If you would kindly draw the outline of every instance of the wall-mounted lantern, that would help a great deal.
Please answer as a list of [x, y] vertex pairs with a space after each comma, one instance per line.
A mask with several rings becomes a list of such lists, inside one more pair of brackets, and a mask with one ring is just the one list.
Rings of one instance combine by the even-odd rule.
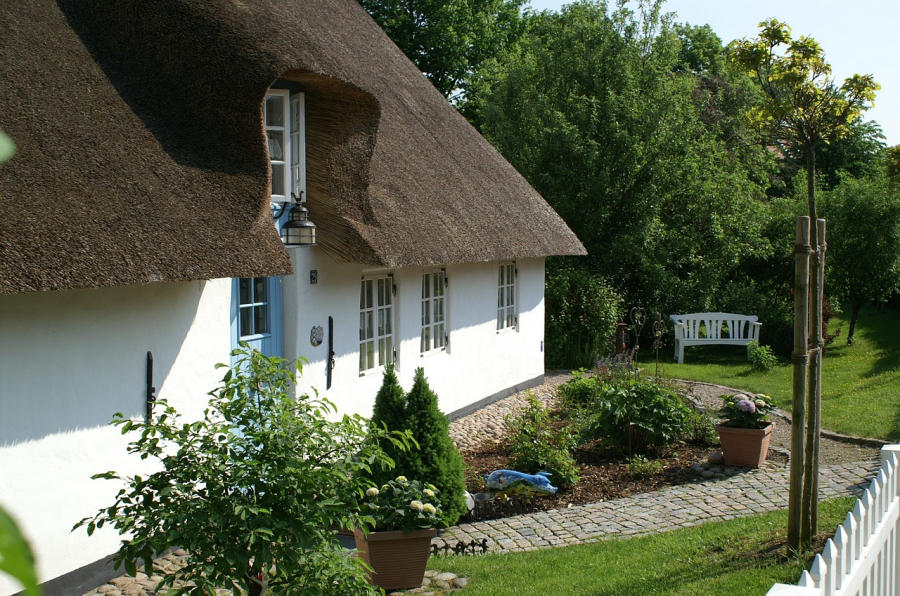
[[[280, 235], [281, 239], [285, 246], [315, 246], [317, 242], [316, 237], [316, 225], [309, 220], [309, 212], [300, 202], [296, 202], [288, 214], [288, 220], [282, 226]], [[296, 200], [296, 197], [292, 194], [292, 198]]]

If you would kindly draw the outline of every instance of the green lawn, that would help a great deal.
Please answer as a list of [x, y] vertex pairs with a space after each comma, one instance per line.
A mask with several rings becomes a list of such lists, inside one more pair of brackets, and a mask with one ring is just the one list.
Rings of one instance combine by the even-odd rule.
[[[614, 596], [739, 594], [743, 596], [763, 596], [775, 582], [795, 583], [803, 570], [807, 570], [812, 558], [785, 560], [782, 546], [786, 531], [787, 515], [782, 511], [721, 522], [716, 522], [647, 537], [606, 541], [593, 544], [540, 550], [528, 553], [489, 554], [481, 556], [452, 556], [431, 557], [429, 568], [452, 572], [469, 579], [471, 583], [464, 591], [466, 596], [558, 596]], [[820, 503], [819, 525], [830, 533], [840, 524], [856, 500], [839, 499]]]
[[[882, 314], [871, 308], [862, 310], [855, 334], [855, 343], [851, 346], [845, 345], [850, 315], [840, 315], [832, 319], [831, 330], [841, 326], [841, 335], [828, 348], [823, 367], [823, 428], [848, 435], [900, 441], [900, 312], [890, 310]], [[790, 411], [793, 368], [786, 359], [776, 368], [766, 373], [753, 372], [746, 360], [745, 350], [738, 346], [702, 346], [685, 348], [685, 364], [671, 363], [671, 344], [660, 353], [661, 373], [668, 377], [710, 382], [753, 392], [771, 395], [778, 406]]]

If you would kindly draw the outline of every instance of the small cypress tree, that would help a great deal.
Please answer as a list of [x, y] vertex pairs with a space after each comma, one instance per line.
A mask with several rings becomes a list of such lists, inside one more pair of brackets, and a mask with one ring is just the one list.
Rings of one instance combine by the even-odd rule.
[[397, 472], [410, 478], [432, 483], [439, 491], [437, 496], [447, 524], [453, 526], [466, 511], [464, 462], [449, 434], [449, 418], [438, 409], [438, 397], [429, 387], [422, 368], [416, 368], [413, 385], [406, 397], [406, 425], [399, 426], [396, 430], [410, 429], [420, 447], [398, 455]]
[[[387, 427], [388, 429], [402, 431], [407, 427], [406, 416], [406, 398], [403, 390], [398, 380], [392, 362], [385, 367], [382, 385], [376, 397], [371, 422], [372, 426], [378, 428]], [[381, 485], [401, 474], [397, 469], [389, 469], [376, 465], [372, 470], [372, 479], [376, 484]], [[398, 458], [402, 455], [403, 451], [387, 439], [382, 438], [380, 446], [384, 452], [399, 466]], [[415, 450], [415, 445], [410, 447]]]

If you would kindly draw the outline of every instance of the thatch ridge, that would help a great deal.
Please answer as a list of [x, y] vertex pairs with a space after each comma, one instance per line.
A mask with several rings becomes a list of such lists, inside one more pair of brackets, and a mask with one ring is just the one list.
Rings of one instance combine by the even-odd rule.
[[139, 0], [24, 0], [5, 6], [0, 23], [0, 125], [19, 145], [19, 155], [0, 169], [0, 293], [290, 273], [290, 262], [278, 239], [268, 212], [269, 174], [260, 107], [267, 88], [278, 78], [296, 81], [308, 97], [308, 208], [319, 228], [321, 246], [340, 261], [389, 266], [441, 264], [585, 252], [565, 224], [515, 170], [450, 106], [353, 0], [158, 0], [150, 3]]

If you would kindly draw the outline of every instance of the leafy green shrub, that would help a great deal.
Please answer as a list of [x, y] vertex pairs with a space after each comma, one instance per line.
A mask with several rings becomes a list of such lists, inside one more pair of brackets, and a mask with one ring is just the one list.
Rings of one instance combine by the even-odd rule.
[[645, 456], [636, 454], [627, 459], [627, 463], [629, 474], [633, 477], [642, 478], [657, 475], [663, 470], [663, 463], [659, 460], [649, 459]]
[[409, 480], [403, 476], [399, 476], [380, 486], [367, 489], [362, 507], [364, 512], [371, 518], [375, 531], [393, 531], [400, 530], [406, 533], [419, 529], [434, 528], [442, 524], [442, 513], [439, 506], [432, 504], [438, 491], [434, 485], [414, 480]]
[[598, 357], [611, 353], [614, 347], [613, 342], [621, 298], [599, 277], [582, 270], [563, 268], [555, 270], [548, 270], [545, 285], [545, 321], [546, 361], [548, 368], [565, 368], [592, 367]]
[[549, 412], [530, 391], [527, 395], [528, 406], [520, 412], [507, 415], [506, 421], [512, 434], [510, 449], [513, 456], [510, 464], [513, 469], [531, 474], [542, 471], [551, 472], [553, 483], [562, 488], [571, 486], [579, 482], [578, 468], [570, 450], [575, 446], [576, 438], [565, 428], [553, 429]]
[[[150, 576], [153, 557], [175, 546], [191, 554], [181, 571], [157, 571], [164, 575], [156, 591], [170, 588], [169, 594], [216, 595], [216, 588], [257, 596], [270, 589], [286, 595], [314, 594], [339, 596], [378, 593], [368, 584], [364, 568], [336, 542], [332, 527], [362, 527], [359, 498], [370, 485], [366, 475], [371, 466], [388, 461], [371, 437], [384, 435], [359, 416], [345, 416], [339, 421], [328, 420], [336, 408], [326, 400], [290, 395], [295, 373], [285, 360], [265, 356], [243, 345], [232, 353], [238, 360], [211, 395], [202, 419], [182, 424], [175, 409], [163, 401], [157, 402], [157, 415], [147, 423], [116, 415], [112, 424], [136, 435], [127, 451], [159, 462], [158, 471], [144, 477], [105, 472], [94, 477], [124, 482], [114, 504], [75, 525], [86, 526], [88, 534], [108, 524], [127, 536], [114, 558], [116, 570], [123, 565], [127, 574], [134, 576], [142, 559]], [[399, 444], [409, 444], [406, 434], [392, 433]]]
[[777, 358], [773, 353], [771, 348], [767, 346], [761, 346], [758, 342], [754, 341], [747, 345], [747, 355], [752, 368], [757, 371], [761, 372], [765, 372], [777, 365]]
[[579, 369], [572, 372], [572, 379], [559, 386], [557, 390], [564, 406], [576, 408], [583, 407], [587, 407], [594, 403], [599, 389], [599, 382], [597, 377], [584, 369]]
[[412, 389], [405, 397], [401, 408], [399, 397], [402, 391], [391, 366], [385, 372], [383, 385], [376, 397], [373, 416], [373, 426], [387, 426], [389, 430], [408, 431], [420, 448], [404, 451], [390, 452], [396, 464], [392, 471], [387, 467], [373, 468], [373, 478], [380, 486], [398, 475], [436, 485], [438, 494], [436, 499], [443, 513], [444, 523], [452, 526], [467, 511], [464, 466], [463, 460], [449, 434], [449, 419], [438, 409], [438, 397], [429, 387], [422, 368], [416, 368]]
[[631, 382], [608, 382], [600, 387], [596, 400], [584, 423], [583, 435], [589, 439], [600, 439], [607, 445], [628, 455], [657, 452], [671, 445], [685, 434], [688, 428], [687, 422], [689, 409], [678, 394], [663, 384], [654, 381], [638, 380]]
[[683, 441], [700, 445], [709, 446], [714, 446], [719, 444], [719, 437], [712, 419], [707, 415], [693, 408], [689, 408], [689, 412], [686, 421], [686, 429], [682, 437]]

